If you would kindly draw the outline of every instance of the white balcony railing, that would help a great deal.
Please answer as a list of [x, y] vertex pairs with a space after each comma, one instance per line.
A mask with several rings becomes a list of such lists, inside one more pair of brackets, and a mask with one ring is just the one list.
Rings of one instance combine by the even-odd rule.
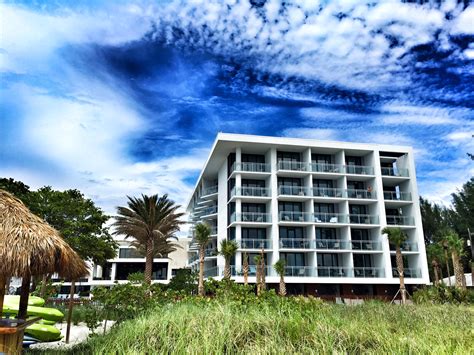
[[271, 170], [271, 165], [269, 164], [263, 163], [259, 163], [241, 162], [239, 163], [235, 162], [231, 167], [231, 173], [235, 171], [245, 172], [264, 173], [269, 173]]
[[231, 197], [236, 196], [245, 197], [243, 196], [260, 197], [270, 197], [271, 195], [270, 190], [269, 188], [261, 187], [235, 187], [231, 190], [231, 194], [230, 192]]
[[271, 221], [271, 214], [267, 213], [249, 212], [243, 212], [241, 213], [234, 213], [232, 214], [230, 219], [231, 223], [234, 222], [245, 222], [264, 223], [270, 223]]
[[410, 192], [400, 192], [388, 191], [384, 191], [384, 200], [401, 201], [410, 201], [412, 200], [412, 196]]
[[382, 175], [385, 176], [405, 177], [409, 177], [409, 173], [408, 169], [400, 168], [396, 168], [382, 167], [381, 170]]
[[240, 248], [243, 249], [271, 249], [272, 247], [272, 240], [270, 239], [241, 239], [240, 244]]
[[386, 216], [387, 224], [390, 225], [399, 225], [414, 226], [414, 219], [413, 217], [405, 216], [392, 216], [388, 215]]

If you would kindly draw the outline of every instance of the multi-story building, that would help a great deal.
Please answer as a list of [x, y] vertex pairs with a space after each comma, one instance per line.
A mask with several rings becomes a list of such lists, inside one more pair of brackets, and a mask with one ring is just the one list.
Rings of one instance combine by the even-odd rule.
[[[272, 266], [280, 257], [286, 260], [286, 282], [290, 292], [323, 296], [363, 295], [391, 296], [397, 291], [399, 282], [395, 260], [395, 248], [381, 230], [387, 226], [401, 227], [408, 237], [402, 248], [407, 286], [427, 284], [429, 280], [412, 148], [402, 146], [322, 141], [219, 133], [199, 178], [187, 208], [193, 223], [204, 221], [212, 227], [212, 240], [206, 253], [205, 264], [205, 277], [222, 278], [224, 259], [215, 252], [221, 240], [228, 238], [237, 241], [239, 249], [232, 261], [232, 277], [237, 282], [243, 282], [242, 269], [242, 252], [249, 254], [250, 271], [249, 282], [255, 282], [255, 256], [263, 249], [266, 266], [266, 283], [276, 287], [279, 279]], [[188, 266], [198, 268], [198, 252], [195, 244], [191, 243]]]

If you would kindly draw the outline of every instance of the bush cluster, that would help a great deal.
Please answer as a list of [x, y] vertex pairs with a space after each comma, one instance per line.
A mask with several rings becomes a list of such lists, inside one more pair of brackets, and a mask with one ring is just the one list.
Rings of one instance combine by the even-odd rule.
[[420, 289], [414, 292], [413, 297], [413, 301], [417, 304], [474, 304], [474, 290], [471, 289], [465, 290], [455, 287], [450, 287], [443, 284], [435, 286], [431, 286]]

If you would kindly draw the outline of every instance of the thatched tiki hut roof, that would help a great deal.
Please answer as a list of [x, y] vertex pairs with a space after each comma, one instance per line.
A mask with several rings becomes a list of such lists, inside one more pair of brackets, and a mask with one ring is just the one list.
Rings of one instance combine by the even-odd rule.
[[[11, 194], [0, 189], [0, 286], [5, 278], [13, 276], [22, 277], [29, 280], [30, 276], [43, 275], [49, 273], [57, 273], [62, 277], [74, 279], [87, 275], [88, 271], [86, 264], [79, 256], [64, 240], [56, 230], [40, 218], [32, 213], [22, 202]], [[0, 316], [2, 298], [0, 293]]]

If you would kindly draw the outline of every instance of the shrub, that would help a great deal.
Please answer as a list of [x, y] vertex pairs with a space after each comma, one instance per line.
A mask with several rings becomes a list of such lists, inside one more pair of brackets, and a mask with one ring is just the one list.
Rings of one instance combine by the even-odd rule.
[[437, 286], [431, 286], [420, 289], [414, 292], [413, 297], [413, 301], [418, 304], [426, 304], [430, 303], [435, 304], [474, 304], [474, 290], [464, 290], [459, 288], [446, 286], [446, 285], [441, 284]]

